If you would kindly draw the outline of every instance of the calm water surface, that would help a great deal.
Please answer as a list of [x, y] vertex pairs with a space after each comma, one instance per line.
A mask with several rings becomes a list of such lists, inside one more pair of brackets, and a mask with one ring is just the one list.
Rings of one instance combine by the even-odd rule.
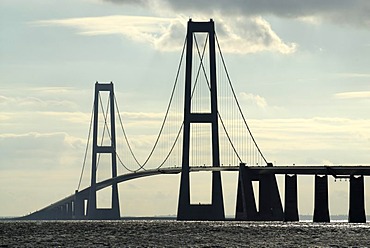
[[180, 222], [173, 220], [136, 220], [130, 221], [123, 221], [0, 221], [0, 247], [370, 247], [370, 223], [362, 224], [334, 223], [321, 224], [304, 222], [294, 223], [270, 222], [238, 222], [234, 221], [216, 222]]

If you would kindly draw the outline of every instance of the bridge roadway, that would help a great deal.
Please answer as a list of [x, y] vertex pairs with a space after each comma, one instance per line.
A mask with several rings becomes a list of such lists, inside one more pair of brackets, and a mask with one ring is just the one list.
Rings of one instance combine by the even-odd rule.
[[[288, 174], [311, 175], [330, 175], [336, 178], [348, 177], [351, 175], [359, 175], [370, 176], [370, 166], [274, 166], [270, 167], [264, 166], [248, 166], [248, 169], [255, 174]], [[169, 167], [171, 168], [155, 169], [147, 170], [134, 173], [125, 174], [97, 183], [97, 191], [111, 185], [114, 183], [118, 183], [143, 177], [165, 174], [179, 174], [181, 171], [181, 167]], [[219, 167], [205, 166], [190, 166], [190, 172], [220, 171], [238, 171], [240, 166], [223, 166]], [[88, 190], [89, 188], [83, 189]]]
[[[370, 176], [370, 166], [269, 166], [246, 166], [254, 175], [271, 174], [286, 174], [309, 175], [330, 175], [336, 178], [349, 178], [350, 175], [357, 175]], [[125, 174], [99, 182], [96, 186], [98, 190], [108, 187], [115, 183], [119, 183], [139, 178], [157, 175], [173, 174], [177, 174], [181, 173], [181, 167], [172, 167], [166, 168], [145, 170], [138, 172]], [[238, 171], [240, 166], [223, 166], [219, 167], [205, 166], [190, 166], [190, 172], [223, 171]], [[41, 212], [69, 202], [75, 199], [75, 194], [73, 194], [29, 215], [22, 217], [25, 218], [32, 218], [33, 215]], [[76, 193], [87, 198], [89, 193], [90, 187], [88, 187]]]

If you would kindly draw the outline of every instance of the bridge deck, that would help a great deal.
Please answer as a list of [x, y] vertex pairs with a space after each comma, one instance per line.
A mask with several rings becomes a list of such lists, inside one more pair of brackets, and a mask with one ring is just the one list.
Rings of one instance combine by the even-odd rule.
[[[246, 166], [250, 171], [256, 174], [288, 174], [309, 175], [313, 175], [317, 174], [322, 175], [343, 176], [358, 175], [370, 176], [370, 166], [274, 166], [270, 167], [264, 166]], [[239, 166], [226, 166], [218, 167], [205, 166], [201, 167], [191, 167], [190, 171], [237, 171], [239, 168]], [[180, 167], [175, 169], [180, 169], [178, 173], [181, 171]], [[171, 170], [175, 168], [167, 168]]]
[[[334, 177], [348, 177], [351, 175], [357, 175], [370, 176], [370, 166], [275, 166], [271, 167], [261, 166], [246, 166], [254, 175], [269, 174], [286, 174], [309, 175], [330, 175]], [[142, 171], [134, 173], [130, 173], [122, 175], [97, 183], [97, 191], [113, 184], [149, 176], [168, 174], [177, 174], [181, 173], [181, 167], [171, 167], [173, 168], [154, 169]], [[223, 166], [219, 167], [203, 166], [193, 166], [189, 168], [191, 172], [214, 171], [238, 171], [240, 166]], [[32, 214], [50, 209], [56, 206], [64, 204], [71, 201], [75, 198], [75, 195], [73, 194], [50, 205]], [[90, 187], [88, 187], [76, 193], [87, 197], [89, 193]], [[28, 216], [22, 217], [27, 218]]]

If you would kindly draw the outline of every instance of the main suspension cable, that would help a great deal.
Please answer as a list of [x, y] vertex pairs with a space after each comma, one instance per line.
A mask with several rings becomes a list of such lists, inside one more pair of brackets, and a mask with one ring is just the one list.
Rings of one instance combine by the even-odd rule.
[[[148, 156], [144, 162], [144, 163], [140, 164], [138, 160], [134, 154], [131, 148], [129, 148], [132, 155], [139, 166], [139, 167], [136, 171], [143, 169], [145, 170], [144, 166], [146, 165], [152, 156], [157, 146], [162, 133], [167, 119], [174, 95], [175, 91], [177, 85], [181, 67], [186, 46], [186, 38], [184, 41], [183, 47], [177, 72], [176, 74], [174, 86], [173, 86], [171, 94], [164, 118], [162, 122], [161, 127], [158, 134], [155, 142]], [[129, 147], [131, 147], [127, 135], [124, 135], [125, 137], [126, 143], [127, 143]], [[122, 124], [121, 118], [119, 118], [121, 123], [121, 127], [124, 133], [125, 134], [124, 128]], [[173, 147], [172, 146], [170, 153], [171, 151], [172, 153]]]
[[155, 169], [160, 169], [165, 163], [168, 159], [172, 152], [177, 142], [183, 128], [184, 124], [184, 122], [183, 122], [178, 132], [174, 142], [169, 152], [162, 163]]
[[[162, 163], [157, 167], [157, 169], [161, 168], [168, 159], [172, 152], [177, 142], [183, 128], [184, 124], [184, 122], [182, 122], [182, 124], [178, 132], [174, 142], [169, 152]], [[200, 73], [201, 67], [202, 67], [201, 64], [200, 64], [197, 70], [197, 72], [194, 85], [191, 93], [191, 97], [192, 99], [197, 85]], [[207, 42], [208, 39], [206, 38], [203, 50], [201, 56], [199, 53], [200, 59], [202, 62], [205, 52], [205, 50]], [[194, 36], [195, 41], [196, 40], [196, 36]], [[208, 35], [207, 36], [208, 38]]]
[[[100, 103], [104, 119], [104, 127], [102, 136], [101, 145], [103, 144], [103, 143], [105, 131], [106, 129], [109, 136], [111, 142], [112, 140], [112, 138], [110, 134], [109, 129], [107, 122], [108, 109], [109, 105], [114, 103], [110, 103], [110, 98], [109, 98], [107, 103], [107, 107], [106, 111], [104, 111], [102, 102], [100, 94], [99, 95]], [[127, 167], [122, 161], [119, 155], [116, 150], [116, 147], [113, 147], [114, 151], [114, 152], [120, 163], [124, 168], [130, 172], [137, 172], [134, 170], [132, 170]], [[96, 168], [97, 171], [98, 167], [100, 160], [100, 154], [99, 152], [98, 162]], [[115, 100], [115, 96], [113, 94], [114, 98]]]
[[89, 146], [89, 142], [90, 140], [92, 127], [94, 111], [94, 103], [92, 109], [91, 114], [89, 128], [88, 136], [86, 146], [83, 162], [82, 170], [81, 171], [78, 185], [77, 190], [77, 192], [80, 188], [83, 175], [85, 166], [86, 164], [87, 155]]
[[140, 163], [136, 157], [133, 151], [127, 136], [125, 131], [121, 117], [121, 116], [118, 106], [117, 101], [115, 96], [114, 95], [115, 104], [119, 119], [120, 125], [121, 125], [121, 129], [122, 129], [125, 140], [131, 154], [137, 164], [140, 168]]

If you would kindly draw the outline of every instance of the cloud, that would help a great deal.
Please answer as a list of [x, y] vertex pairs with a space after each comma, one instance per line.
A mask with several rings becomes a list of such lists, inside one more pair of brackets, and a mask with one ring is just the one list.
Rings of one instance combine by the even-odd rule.
[[338, 73], [337, 75], [344, 77], [355, 78], [370, 78], [370, 74], [362, 73]]
[[[166, 51], [177, 51], [181, 49], [185, 38], [187, 19], [181, 16], [168, 18], [140, 16], [120, 16], [115, 16], [92, 17], [37, 21], [33, 24], [44, 26], [55, 25], [70, 27], [78, 29], [80, 35], [89, 35], [93, 36], [100, 35], [122, 35], [136, 42], [140, 42], [149, 44], [157, 50]], [[219, 39], [221, 44], [228, 44], [222, 47], [224, 52], [244, 54], [266, 51], [278, 52], [284, 54], [292, 53], [296, 51], [297, 45], [293, 43], [285, 43], [272, 29], [269, 23], [261, 17], [245, 17], [241, 16], [233, 19], [222, 18], [221, 16], [217, 16], [216, 32], [219, 33]], [[196, 19], [205, 20], [204, 16], [200, 16]]]
[[136, 112], [124, 112], [122, 113], [122, 117], [123, 119], [136, 120], [162, 120], [164, 117], [164, 113], [160, 113]]
[[297, 19], [302, 22], [314, 25], [320, 25], [322, 23], [322, 19], [316, 16], [301, 16], [303, 17], [298, 17]]
[[252, 53], [264, 51], [269, 51], [278, 52], [283, 54], [287, 54], [295, 52], [298, 44], [292, 43], [285, 43], [272, 29], [268, 22], [260, 16], [254, 17], [244, 17], [240, 16], [229, 20], [218, 18], [217, 28], [219, 32], [221, 29], [220, 39], [222, 44], [227, 44], [227, 46], [223, 47], [227, 52], [236, 53]]
[[370, 91], [360, 91], [356, 92], [348, 92], [336, 93], [334, 96], [335, 98], [340, 99], [370, 99]]
[[32, 92], [36, 92], [46, 94], [58, 94], [56, 95], [65, 94], [70, 94], [76, 91], [77, 91], [77, 89], [73, 87], [35, 87], [33, 88], [24, 89], [22, 90], [27, 90]]
[[0, 94], [0, 106], [6, 107], [8, 109], [17, 110], [21, 110], [23, 111], [28, 109], [33, 111], [42, 110], [52, 109], [53, 111], [69, 109], [74, 109], [78, 106], [74, 102], [65, 100], [53, 99], [42, 99], [38, 97], [31, 96], [21, 97], [15, 97], [1, 96]]
[[[184, 38], [185, 23], [177, 18], [168, 18], [139, 16], [130, 16], [116, 15], [114, 16], [88, 17], [82, 18], [76, 18], [53, 20], [36, 21], [35, 24], [40, 25], [47, 25], [45, 26], [54, 25], [65, 26], [79, 29], [80, 30], [79, 34], [84, 35], [96, 36], [97, 35], [122, 35], [129, 38], [134, 41], [138, 42], [147, 43], [159, 50], [169, 51], [181, 49]], [[176, 34], [179, 30], [184, 31], [180, 41], [173, 38], [178, 38], [178, 35]]]
[[56, 120], [54, 121], [61, 122], [63, 121], [70, 124], [72, 123], [75, 124], [83, 124], [87, 125], [90, 121], [91, 117], [91, 113], [73, 112], [61, 112], [63, 111], [58, 112], [46, 111], [42, 111], [44, 112], [39, 112], [33, 113], [41, 119], [47, 119], [45, 118]]
[[[370, 2], [366, 0], [356, 0], [352, 1], [342, 0], [331, 0], [321, 1], [317, 0], [309, 1], [302, 1], [282, 0], [278, 1], [272, 0], [265, 0], [261, 1], [255, 0], [235, 1], [219, 0], [215, 0], [211, 2], [204, 0], [190, 0], [186, 1], [178, 0], [162, 0], [158, 1], [136, 1], [134, 3], [150, 8], [155, 11], [155, 7], [161, 4], [161, 8], [156, 12], [160, 12], [167, 8], [177, 13], [188, 14], [192, 15], [201, 13], [209, 16], [216, 13], [219, 13], [226, 18], [238, 16], [249, 16], [272, 15], [285, 18], [306, 20], [312, 22], [317, 23], [321, 20], [330, 22], [337, 25], [351, 25], [368, 28], [370, 22], [370, 18], [368, 14], [370, 11]], [[111, 2], [131, 4], [135, 1], [120, 0], [107, 0]]]
[[147, 0], [105, 0], [105, 1], [114, 3], [119, 4], [130, 4], [143, 5], [147, 5], [151, 2], [153, 1]]
[[81, 96], [89, 94], [91, 93], [86, 90], [81, 90], [71, 87], [23, 87], [21, 88], [17, 88], [10, 90], [4, 88], [0, 94], [0, 107], [9, 112], [15, 113], [18, 112], [26, 112], [28, 111], [34, 113], [38, 111], [61, 112], [71, 111], [72, 112], [78, 112], [81, 108]]
[[267, 103], [266, 99], [260, 96], [261, 95], [256, 95], [249, 93], [241, 92], [240, 95], [242, 100], [244, 100], [253, 104], [259, 107], [260, 108], [264, 109], [268, 106]]
[[13, 168], [14, 169], [35, 168], [39, 170], [46, 169], [56, 168], [60, 166], [64, 166], [68, 167], [79, 162], [82, 155], [85, 144], [84, 140], [76, 137], [71, 136], [66, 133], [57, 132], [55, 133], [45, 133], [31, 132], [29, 133], [16, 134], [14, 133], [0, 134], [0, 141], [1, 146], [0, 157], [0, 170]]

